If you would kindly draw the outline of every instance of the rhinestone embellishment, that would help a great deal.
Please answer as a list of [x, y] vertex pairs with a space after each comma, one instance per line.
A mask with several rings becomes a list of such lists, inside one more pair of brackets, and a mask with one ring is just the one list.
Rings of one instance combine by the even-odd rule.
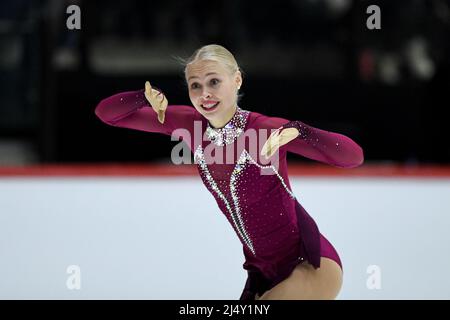
[[[232, 207], [225, 196], [220, 189], [210, 173], [204, 157], [203, 151], [200, 145], [195, 152], [195, 158], [206, 178], [208, 183], [213, 190], [224, 203], [240, 236], [244, 242], [253, 254], [256, 255], [252, 242], [245, 228], [245, 226], [240, 215], [240, 211], [238, 210], [233, 211]], [[233, 175], [229, 181], [234, 180]]]
[[238, 107], [234, 115], [230, 121], [222, 128], [214, 128], [208, 123], [206, 130], [206, 137], [213, 143], [218, 146], [228, 145], [234, 142], [244, 131], [248, 116], [249, 112]]
[[238, 159], [238, 164], [240, 163], [244, 164], [248, 161], [247, 160], [256, 166], [261, 169], [272, 169], [272, 171], [276, 174], [282, 185], [287, 192], [291, 197], [291, 198], [295, 199], [295, 195], [293, 193], [288, 187], [285, 182], [283, 178], [278, 172], [275, 166], [271, 165], [266, 165], [268, 166], [261, 165], [254, 160], [246, 150], [243, 150], [239, 160]]
[[224, 203], [232, 219], [234, 225], [239, 235], [245, 244], [254, 255], [256, 255], [252, 240], [249, 235], [245, 226], [242, 215], [237, 185], [245, 169], [249, 163], [255, 165], [261, 169], [266, 169], [270, 168], [276, 174], [282, 185], [289, 195], [294, 199], [296, 198], [293, 192], [289, 189], [284, 180], [273, 165], [265, 166], [258, 164], [250, 155], [247, 150], [243, 150], [234, 168], [230, 177], [230, 191], [234, 208], [232, 206], [226, 197], [220, 189], [211, 174], [206, 163], [202, 147], [199, 145], [194, 154], [195, 159], [205, 177], [207, 182], [211, 188]]

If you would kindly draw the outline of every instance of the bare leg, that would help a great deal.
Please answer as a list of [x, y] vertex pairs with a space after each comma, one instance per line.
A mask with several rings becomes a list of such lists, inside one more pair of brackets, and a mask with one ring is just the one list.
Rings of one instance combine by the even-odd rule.
[[335, 299], [341, 289], [343, 280], [343, 272], [339, 265], [334, 261], [328, 258], [321, 257], [321, 267], [316, 269], [310, 264], [306, 262], [301, 264], [296, 267], [289, 277], [270, 290], [266, 291], [258, 300], [322, 300]]

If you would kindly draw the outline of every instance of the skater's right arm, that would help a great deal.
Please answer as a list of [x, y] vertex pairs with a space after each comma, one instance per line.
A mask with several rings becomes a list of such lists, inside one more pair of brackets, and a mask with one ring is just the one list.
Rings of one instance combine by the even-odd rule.
[[197, 111], [192, 106], [178, 105], [168, 105], [167, 100], [163, 93], [150, 87], [150, 83], [146, 82], [144, 90], [131, 91], [119, 93], [104, 99], [98, 104], [95, 110], [95, 114], [104, 122], [113, 126], [133, 129], [150, 132], [156, 132], [171, 135], [174, 130], [180, 128], [188, 128], [192, 127]]

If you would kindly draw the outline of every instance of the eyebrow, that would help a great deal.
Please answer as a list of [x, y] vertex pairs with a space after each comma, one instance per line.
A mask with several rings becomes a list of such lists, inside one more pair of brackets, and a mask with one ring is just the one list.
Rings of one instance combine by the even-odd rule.
[[[193, 78], [200, 78], [197, 76], [192, 76], [188, 78], [188, 81]], [[214, 72], [210, 72], [205, 75], [206, 76], [214, 74], [218, 74]]]

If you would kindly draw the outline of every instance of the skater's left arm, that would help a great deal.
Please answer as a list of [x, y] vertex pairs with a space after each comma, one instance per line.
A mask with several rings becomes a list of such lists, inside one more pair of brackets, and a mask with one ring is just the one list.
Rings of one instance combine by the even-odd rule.
[[348, 168], [356, 167], [360, 165], [364, 162], [364, 156], [362, 148], [350, 138], [342, 134], [324, 130], [313, 127], [301, 121], [290, 121], [282, 118], [272, 117], [262, 115], [256, 120], [260, 122], [259, 127], [275, 130], [267, 140], [262, 149], [261, 154], [269, 157], [275, 153], [278, 148], [285, 148], [286, 150], [314, 160], [329, 164], [337, 167]]

